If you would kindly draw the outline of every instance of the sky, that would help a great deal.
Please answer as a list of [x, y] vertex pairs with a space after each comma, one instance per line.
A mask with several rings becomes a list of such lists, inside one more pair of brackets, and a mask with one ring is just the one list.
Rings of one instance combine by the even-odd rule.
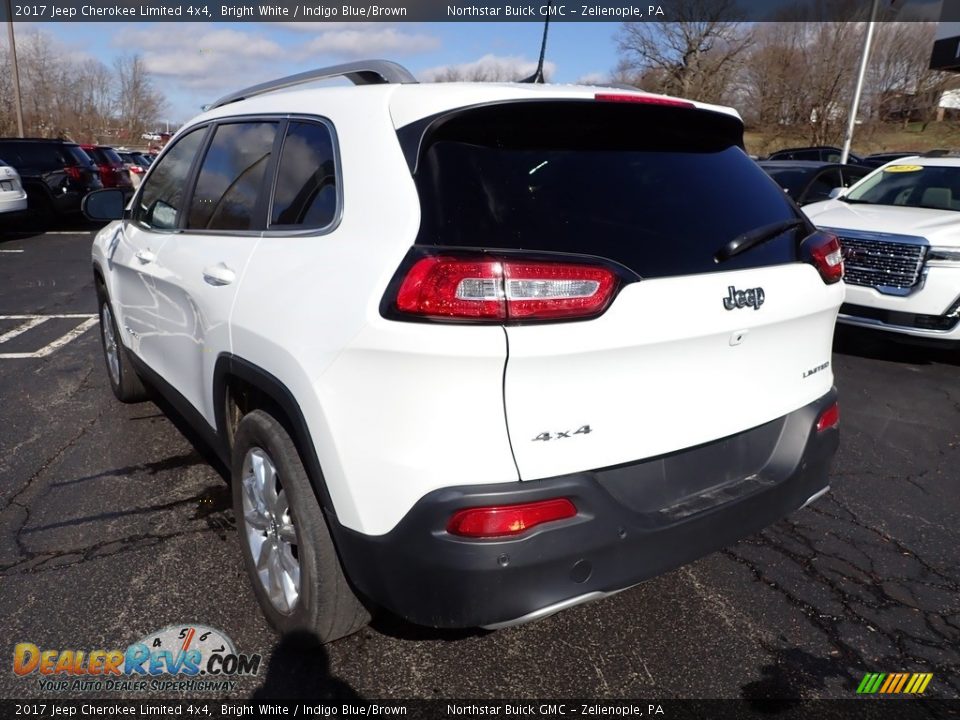
[[[164, 119], [175, 125], [200, 112], [201, 106], [227, 93], [257, 83], [314, 68], [358, 59], [381, 58], [399, 62], [421, 79], [427, 79], [441, 67], [497, 62], [516, 69], [518, 77], [532, 73], [538, 59], [543, 28], [541, 22], [485, 23], [259, 23], [78, 23], [50, 22], [30, 25], [53, 37], [75, 57], [91, 56], [111, 66], [115, 57], [137, 53], [144, 59], [156, 87], [169, 101]], [[552, 82], [599, 81], [610, 73], [617, 63], [616, 42], [617, 23], [567, 22], [550, 24], [546, 58]], [[17, 23], [17, 33], [29, 31], [26, 25]]]

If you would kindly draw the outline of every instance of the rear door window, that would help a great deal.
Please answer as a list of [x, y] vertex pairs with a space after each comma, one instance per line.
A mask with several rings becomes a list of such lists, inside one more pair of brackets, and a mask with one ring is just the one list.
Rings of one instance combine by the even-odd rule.
[[233, 230], [249, 230], [264, 226], [259, 214], [265, 207], [263, 187], [276, 136], [278, 122], [243, 122], [219, 125], [204, 159], [192, 198], [186, 227], [190, 229]]
[[583, 254], [603, 257], [623, 264], [645, 278], [708, 272], [796, 261], [797, 230], [789, 232], [719, 265], [713, 260], [719, 248], [744, 232], [797, 217], [795, 209], [782, 190], [742, 151], [742, 126], [735, 118], [701, 110], [595, 102], [532, 102], [495, 105], [460, 112], [425, 137], [415, 177], [423, 215], [417, 244]]

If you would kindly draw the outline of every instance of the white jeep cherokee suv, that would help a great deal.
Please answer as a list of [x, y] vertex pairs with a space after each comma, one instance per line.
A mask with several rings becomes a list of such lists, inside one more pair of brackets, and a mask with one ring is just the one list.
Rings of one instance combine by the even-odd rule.
[[846, 324], [879, 329], [916, 339], [923, 339], [960, 348], [960, 157], [906, 157], [885, 165], [836, 198], [803, 207], [804, 211], [817, 226], [839, 237], [845, 261], [846, 302], [840, 310], [839, 321]]
[[[830, 363], [834, 322], [845, 291], [837, 238], [817, 231], [742, 149], [742, 120], [730, 109], [630, 91], [527, 84], [418, 84], [400, 65], [373, 61], [307, 73], [231, 94], [183, 127], [150, 169], [126, 212], [116, 191], [88, 196], [89, 216], [116, 220], [96, 236], [92, 255], [106, 362], [113, 391], [123, 402], [143, 399], [145, 383], [167, 397], [230, 466], [239, 535], [253, 587], [267, 619], [281, 631], [305, 628], [327, 641], [353, 632], [380, 606], [416, 623], [439, 627], [499, 627], [536, 618], [631, 586], [762, 529], [826, 491], [829, 464], [838, 444], [838, 413]], [[305, 82], [340, 74], [357, 87], [304, 87]]]

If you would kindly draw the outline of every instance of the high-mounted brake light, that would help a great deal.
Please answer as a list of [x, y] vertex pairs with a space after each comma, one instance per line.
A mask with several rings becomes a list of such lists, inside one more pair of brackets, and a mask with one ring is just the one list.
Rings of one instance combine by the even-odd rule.
[[839, 240], [835, 235], [821, 231], [816, 233], [805, 240], [804, 245], [809, 254], [810, 260], [817, 269], [824, 281], [829, 284], [836, 283], [842, 279], [844, 272], [842, 250]]
[[696, 107], [692, 102], [662, 96], [637, 94], [617, 93], [598, 93], [594, 95], [596, 101], [631, 103], [687, 108], [688, 109], [695, 109]]
[[477, 538], [491, 538], [517, 535], [544, 523], [575, 517], [577, 513], [576, 506], [567, 498], [556, 498], [537, 502], [511, 505], [469, 508], [457, 511], [450, 519], [446, 528], [448, 533], [464, 537]]
[[441, 256], [425, 256], [414, 264], [403, 279], [396, 296], [396, 308], [400, 313], [437, 318], [491, 320], [534, 320], [582, 318], [597, 315], [606, 309], [617, 286], [617, 276], [605, 267], [584, 264], [505, 259], [486, 255], [476, 258]]
[[835, 402], [821, 414], [817, 422], [816, 429], [818, 433], [838, 426], [839, 422], [839, 407], [837, 402]]

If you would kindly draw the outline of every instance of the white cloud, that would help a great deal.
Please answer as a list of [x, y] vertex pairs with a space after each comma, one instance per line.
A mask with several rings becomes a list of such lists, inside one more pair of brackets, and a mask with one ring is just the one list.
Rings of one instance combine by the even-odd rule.
[[610, 83], [610, 79], [608, 74], [599, 72], [591, 72], [581, 76], [576, 80], [576, 84], [595, 85], [604, 85]]
[[149, 72], [160, 81], [175, 80], [184, 88], [219, 92], [230, 88], [248, 85], [253, 81], [266, 79], [276, 73], [268, 70], [270, 62], [284, 60], [285, 50], [278, 43], [254, 34], [228, 29], [205, 31], [200, 26], [180, 26], [176, 33], [137, 32], [132, 45], [140, 53]]
[[[532, 75], [537, 67], [537, 62], [518, 56], [499, 56], [492, 54], [487, 54], [474, 61], [430, 68], [419, 73], [421, 79], [425, 81], [434, 81], [438, 79], [453, 79], [495, 81], [515, 81]], [[555, 63], [547, 61], [544, 65], [544, 73], [548, 78], [555, 73], [556, 67]]]
[[366, 30], [349, 29], [339, 30], [326, 30], [314, 38], [302, 48], [302, 52], [307, 56], [332, 55], [356, 58], [361, 57], [389, 55], [407, 55], [430, 51], [440, 47], [440, 39], [431, 35], [410, 33], [390, 27], [376, 27]]

